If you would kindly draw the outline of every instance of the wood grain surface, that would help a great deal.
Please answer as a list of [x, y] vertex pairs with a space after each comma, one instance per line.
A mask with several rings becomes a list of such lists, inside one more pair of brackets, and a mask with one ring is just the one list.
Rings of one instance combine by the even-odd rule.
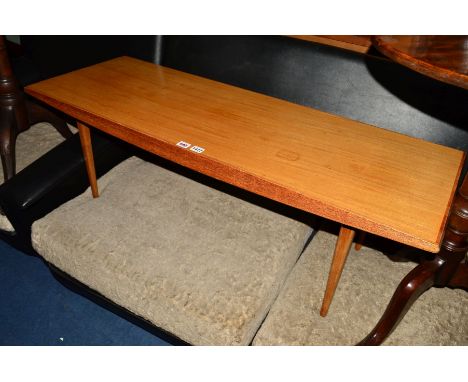
[[[362, 230], [433, 252], [438, 251], [444, 226], [464, 158], [463, 152], [399, 134], [256, 93], [131, 58], [122, 57], [28, 86], [26, 92], [84, 122], [153, 153], [213, 177], [275, 200]], [[176, 146], [181, 141], [205, 148], [201, 154]]]
[[468, 89], [468, 36], [447, 36], [420, 35], [416, 36], [372, 36], [372, 44], [385, 55], [399, 63], [423, 74], [447, 83]]
[[99, 197], [98, 187], [97, 182], [94, 161], [90, 131], [89, 127], [86, 126], [78, 121], [77, 125], [79, 132], [80, 139], [81, 145], [86, 167], [91, 190], [92, 192], [92, 196], [95, 198]]

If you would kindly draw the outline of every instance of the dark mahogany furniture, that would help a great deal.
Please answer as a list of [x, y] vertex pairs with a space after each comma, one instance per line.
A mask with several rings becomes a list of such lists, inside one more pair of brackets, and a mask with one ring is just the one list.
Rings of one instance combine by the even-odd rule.
[[5, 180], [9, 179], [16, 173], [15, 148], [16, 139], [17, 135], [26, 130], [32, 125], [38, 122], [48, 122], [52, 124], [64, 138], [71, 137], [72, 134], [64, 120], [45, 108], [28, 100], [19, 86], [12, 71], [8, 56], [6, 49], [6, 45], [4, 36], [0, 36], [0, 152]]
[[[422, 262], [404, 278], [397, 288], [387, 308], [379, 322], [369, 335], [360, 343], [363, 345], [373, 345], [380, 344], [390, 333], [421, 294], [433, 286], [468, 289], [468, 265], [466, 258], [468, 247], [468, 174], [463, 180], [453, 203], [446, 228], [441, 250], [431, 261]], [[464, 88], [468, 90], [468, 36], [374, 36], [372, 40], [374, 45], [384, 54], [401, 64], [435, 79]]]

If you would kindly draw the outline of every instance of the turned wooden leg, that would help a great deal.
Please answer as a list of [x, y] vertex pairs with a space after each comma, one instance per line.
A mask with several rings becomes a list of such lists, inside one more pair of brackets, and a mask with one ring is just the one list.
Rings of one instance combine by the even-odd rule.
[[2, 109], [4, 110], [0, 110], [0, 152], [2, 163], [4, 179], [5, 181], [11, 178], [15, 173], [16, 166], [15, 159], [15, 151], [16, 133], [15, 122], [13, 117], [13, 113], [9, 110]]
[[14, 176], [16, 172], [16, 166], [15, 145], [15, 141], [14, 140], [10, 141], [2, 141], [2, 147], [0, 153], [4, 178], [4, 181], [6, 181]]
[[343, 269], [347, 257], [355, 235], [355, 231], [346, 227], [342, 226], [339, 233], [331, 265], [328, 279], [320, 313], [321, 317], [325, 317], [327, 314]]
[[51, 111], [44, 107], [31, 101], [27, 101], [27, 108], [29, 120], [29, 124], [32, 125], [39, 122], [47, 122], [54, 126], [57, 131], [66, 139], [72, 136], [73, 134], [64, 120]]
[[358, 345], [380, 345], [398, 324], [411, 306], [423, 292], [433, 286], [468, 287], [467, 279], [468, 275], [467, 264], [462, 262], [468, 250], [468, 176], [466, 176], [453, 202], [439, 254], [431, 261], [420, 264], [408, 274], [398, 286], [382, 317], [374, 329]]
[[4, 175], [4, 179], [7, 180], [15, 175], [15, 147], [17, 135], [29, 127], [24, 96], [17, 83], [12, 71], [6, 50], [6, 46], [4, 37], [0, 35], [0, 131], [0, 151]]
[[366, 232], [364, 231], [359, 231], [359, 233], [355, 242], [355, 250], [358, 251], [362, 248], [362, 245], [364, 241], [366, 236]]
[[79, 132], [80, 139], [86, 166], [88, 177], [90, 184], [92, 192], [93, 197], [95, 198], [99, 197], [94, 162], [90, 132], [89, 128], [78, 121], [77, 125]]
[[5, 181], [14, 176], [16, 172], [15, 159], [15, 150], [16, 136], [29, 128], [31, 124], [43, 121], [51, 123], [65, 139], [73, 135], [72, 134], [65, 122], [56, 115], [45, 108], [34, 103], [26, 101], [23, 91], [20, 88], [12, 71], [8, 56], [6, 49], [5, 38], [0, 35], [0, 139], [1, 157]]

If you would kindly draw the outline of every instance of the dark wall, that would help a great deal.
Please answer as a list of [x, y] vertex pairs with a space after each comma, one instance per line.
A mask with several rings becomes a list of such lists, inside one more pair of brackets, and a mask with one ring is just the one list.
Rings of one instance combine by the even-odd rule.
[[28, 83], [63, 73], [122, 55], [128, 55], [248, 89], [335, 114], [437, 143], [468, 151], [468, 91], [431, 79], [375, 54], [367, 55], [286, 37], [274, 36], [163, 36], [102, 36], [21, 36], [21, 41], [26, 53], [28, 77], [23, 82]]
[[174, 68], [234, 85], [328, 112], [437, 143], [468, 151], [468, 91], [443, 83], [422, 75], [380, 56], [366, 55], [286, 37], [266, 36], [170, 36], [164, 38], [162, 64]]

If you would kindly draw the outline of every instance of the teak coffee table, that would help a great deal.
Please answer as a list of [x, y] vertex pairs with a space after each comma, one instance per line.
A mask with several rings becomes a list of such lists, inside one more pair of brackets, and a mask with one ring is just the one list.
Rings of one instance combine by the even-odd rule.
[[77, 119], [79, 131], [93, 196], [97, 198], [98, 192], [88, 125], [94, 127], [155, 154], [212, 177], [272, 199], [342, 224], [336, 246], [321, 312], [326, 315], [357, 229], [379, 235], [429, 252], [438, 252], [447, 218], [465, 156], [463, 152], [267, 96], [128, 57], [121, 57], [28, 86], [26, 92]]

